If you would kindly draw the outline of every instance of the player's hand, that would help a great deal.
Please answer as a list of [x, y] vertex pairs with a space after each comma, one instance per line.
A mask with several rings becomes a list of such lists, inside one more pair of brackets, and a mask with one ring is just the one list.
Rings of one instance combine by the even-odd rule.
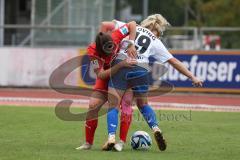
[[137, 64], [137, 60], [136, 59], [128, 58], [126, 59], [121, 62], [120, 63], [121, 67], [134, 67], [132, 66]]
[[193, 77], [192, 80], [192, 85], [195, 87], [202, 87], [203, 85], [203, 81], [195, 77]]
[[133, 58], [131, 59], [136, 59], [137, 57], [137, 52], [135, 46], [136, 45], [131, 45], [127, 50], [128, 57]]

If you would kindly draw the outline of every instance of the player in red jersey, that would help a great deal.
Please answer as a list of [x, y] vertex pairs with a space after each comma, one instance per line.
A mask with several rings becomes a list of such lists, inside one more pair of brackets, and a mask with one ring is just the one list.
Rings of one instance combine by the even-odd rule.
[[[109, 76], [117, 72], [120, 68], [125, 67], [130, 67], [131, 65], [136, 64], [136, 60], [126, 60], [110, 69], [110, 64], [118, 51], [120, 42], [126, 37], [129, 36], [129, 40], [128, 40], [130, 44], [127, 50], [128, 54], [132, 56], [136, 55], [136, 50], [134, 45], [134, 41], [136, 34], [136, 22], [129, 22], [131, 23], [125, 24], [118, 29], [114, 31], [110, 34], [101, 32], [97, 35], [95, 43], [89, 45], [87, 50], [89, 57], [90, 55], [91, 64], [97, 77], [94, 88], [94, 92], [92, 94], [90, 101], [89, 107], [89, 111], [87, 115], [85, 129], [86, 143], [76, 149], [82, 150], [83, 149], [90, 149], [93, 143], [95, 130], [96, 130], [98, 121], [98, 112], [103, 104], [107, 103], [107, 96], [108, 84]], [[127, 111], [122, 112], [121, 119], [120, 136], [120, 140], [124, 143], [126, 140], [127, 133], [131, 122], [132, 114], [131, 106], [129, 107], [125, 106], [132, 103], [124, 101], [122, 103]]]

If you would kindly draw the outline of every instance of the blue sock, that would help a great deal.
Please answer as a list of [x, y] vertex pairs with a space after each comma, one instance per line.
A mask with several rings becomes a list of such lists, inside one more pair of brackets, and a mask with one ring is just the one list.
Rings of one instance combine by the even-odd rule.
[[141, 112], [144, 118], [148, 124], [151, 129], [156, 126], [158, 126], [158, 124], [155, 112], [153, 110], [149, 105], [144, 105], [141, 109], [140, 107], [140, 112]]
[[109, 108], [107, 115], [107, 120], [108, 130], [108, 134], [116, 134], [116, 132], [118, 124], [118, 109], [114, 108], [110, 109]]

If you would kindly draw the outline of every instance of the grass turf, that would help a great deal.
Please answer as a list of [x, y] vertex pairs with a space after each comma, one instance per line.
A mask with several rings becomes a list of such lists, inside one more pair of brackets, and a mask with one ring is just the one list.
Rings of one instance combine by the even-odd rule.
[[[173, 160], [177, 159], [188, 160], [204, 160], [239, 159], [240, 153], [240, 113], [231, 113], [176, 111], [157, 111], [158, 119], [161, 120], [160, 124], [168, 143], [168, 149], [164, 152], [160, 152], [157, 148], [155, 141], [153, 139], [153, 144], [149, 151], [136, 151], [132, 150], [128, 142], [123, 152], [119, 153], [115, 152], [104, 152], [100, 150], [107, 137], [106, 122], [106, 116], [101, 117], [99, 121], [99, 126], [96, 132], [95, 140], [95, 144], [92, 150], [88, 151], [78, 151], [73, 149], [84, 142], [84, 122], [68, 122], [60, 120], [55, 116], [54, 108], [28, 107], [0, 106], [0, 160], [26, 160], [30, 159], [51, 160], [60, 160], [65, 159], [70, 160], [74, 159], [85, 160], [97, 160], [101, 159], [118, 160], [122, 159], [127, 160], [134, 159], [138, 160], [147, 159], [154, 159]], [[135, 130], [144, 130], [151, 134], [152, 137], [151, 131], [139, 115], [137, 111], [135, 111], [133, 123], [129, 133], [129, 137]], [[73, 112], [83, 112], [83, 109], [73, 109]]]

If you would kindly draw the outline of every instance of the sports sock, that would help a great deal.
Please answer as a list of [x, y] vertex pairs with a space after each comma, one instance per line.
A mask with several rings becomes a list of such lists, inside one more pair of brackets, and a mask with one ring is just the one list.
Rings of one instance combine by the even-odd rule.
[[151, 129], [154, 127], [158, 126], [158, 124], [155, 112], [153, 110], [149, 105], [144, 105], [141, 109], [140, 107], [140, 112], [141, 112], [144, 118], [148, 124]]
[[120, 136], [119, 134], [120, 140], [121, 140], [125, 142], [126, 142], [126, 140], [129, 128], [131, 124], [132, 118], [133, 109], [132, 108], [132, 102], [133, 96], [131, 92], [127, 92], [127, 94], [126, 92], [122, 98], [121, 103], [121, 116], [120, 121], [121, 119], [120, 130]]
[[120, 121], [121, 119], [120, 130], [120, 140], [124, 141], [125, 143], [126, 141], [126, 140], [129, 128], [131, 124], [132, 118], [132, 114], [126, 114], [122, 112], [121, 114], [121, 118]]
[[112, 108], [108, 110], [107, 117], [108, 132], [109, 136], [111, 134], [116, 134], [116, 132], [118, 124], [118, 109], [114, 108]]
[[92, 145], [93, 144], [95, 131], [97, 127], [98, 123], [98, 119], [94, 119], [92, 120], [87, 120], [85, 126], [85, 134], [86, 142]]

